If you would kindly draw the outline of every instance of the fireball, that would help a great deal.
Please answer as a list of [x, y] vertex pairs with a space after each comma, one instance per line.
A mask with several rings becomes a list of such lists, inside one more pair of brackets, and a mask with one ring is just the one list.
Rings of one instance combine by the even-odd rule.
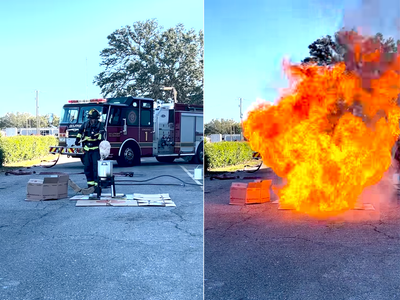
[[340, 37], [348, 47], [345, 61], [331, 66], [318, 66], [314, 64], [301, 65], [289, 64], [284, 67], [292, 88], [274, 105], [264, 104], [249, 112], [247, 118], [243, 123], [244, 134], [253, 150], [260, 153], [265, 164], [271, 167], [277, 175], [285, 179], [286, 184], [277, 190], [280, 203], [292, 206], [298, 211], [317, 216], [337, 214], [355, 207], [358, 198], [364, 189], [379, 182], [391, 164], [391, 150], [400, 133], [399, 127], [400, 111], [397, 101], [400, 90], [400, 56], [396, 53], [389, 53], [371, 38], [362, 36], [354, 32], [342, 32]]

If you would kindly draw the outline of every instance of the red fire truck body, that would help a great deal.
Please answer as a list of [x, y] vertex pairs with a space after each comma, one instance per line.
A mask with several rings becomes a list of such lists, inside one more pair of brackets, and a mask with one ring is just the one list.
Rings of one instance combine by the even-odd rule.
[[203, 163], [203, 106], [174, 103], [161, 104], [149, 98], [125, 97], [118, 98], [94, 99], [85, 101], [75, 100], [70, 100], [68, 104], [64, 105], [60, 120], [59, 131], [59, 145], [50, 147], [49, 153], [67, 155], [73, 157], [83, 157], [82, 147], [74, 144], [79, 128], [87, 119], [87, 114], [90, 109], [95, 108], [101, 113], [100, 121], [104, 123], [105, 139], [111, 143], [110, 160], [117, 160], [118, 164], [122, 166], [140, 165], [140, 158], [154, 156], [159, 162], [171, 162], [175, 159], [182, 157], [190, 159], [195, 163]]

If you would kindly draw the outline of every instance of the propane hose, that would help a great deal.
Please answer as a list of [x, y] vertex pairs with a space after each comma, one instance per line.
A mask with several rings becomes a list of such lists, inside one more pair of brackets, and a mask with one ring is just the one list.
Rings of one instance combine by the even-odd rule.
[[[130, 182], [134, 182], [141, 183], [146, 182], [162, 177], [171, 177], [176, 179], [180, 181], [184, 184], [199, 186], [203, 186], [202, 185], [190, 183], [184, 181], [177, 177], [170, 175], [160, 175], [149, 179], [143, 180], [126, 180], [114, 181], [119, 184], [123, 182], [129, 183]], [[168, 185], [166, 184], [152, 184], [155, 185]]]
[[[162, 184], [148, 183], [127, 183], [115, 182], [116, 185], [148, 185], [146, 186], [151, 185], [161, 185], [166, 186], [164, 185], [175, 186], [185, 186], [185, 184], [181, 183], [182, 184], [166, 183]], [[129, 182], [128, 180], [127, 182]]]

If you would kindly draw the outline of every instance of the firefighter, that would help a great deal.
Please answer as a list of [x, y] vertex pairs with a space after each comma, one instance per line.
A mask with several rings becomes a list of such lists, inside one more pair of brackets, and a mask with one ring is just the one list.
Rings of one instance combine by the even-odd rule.
[[99, 121], [100, 115], [99, 111], [95, 109], [91, 109], [88, 114], [88, 120], [82, 124], [79, 130], [75, 141], [75, 145], [82, 144], [84, 152], [83, 162], [84, 166], [84, 171], [87, 181], [88, 187], [97, 187], [98, 167], [97, 163], [100, 158], [99, 145], [104, 137], [104, 133], [103, 124]]

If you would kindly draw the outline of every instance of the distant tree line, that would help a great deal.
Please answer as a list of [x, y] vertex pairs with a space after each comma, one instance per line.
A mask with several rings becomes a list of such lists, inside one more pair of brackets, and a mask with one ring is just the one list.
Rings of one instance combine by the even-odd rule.
[[[36, 121], [36, 117], [28, 113], [12, 113], [8, 112], [4, 116], [0, 117], [0, 129], [9, 128], [37, 128]], [[53, 126], [58, 127], [60, 120], [58, 116], [54, 115], [51, 123], [49, 120], [50, 114], [39, 116], [40, 124], [38, 127], [44, 128]]]
[[212, 134], [238, 134], [242, 133], [242, 129], [241, 124], [240, 122], [237, 122], [232, 119], [213, 119], [208, 123], [204, 124], [204, 133], [206, 136]]

